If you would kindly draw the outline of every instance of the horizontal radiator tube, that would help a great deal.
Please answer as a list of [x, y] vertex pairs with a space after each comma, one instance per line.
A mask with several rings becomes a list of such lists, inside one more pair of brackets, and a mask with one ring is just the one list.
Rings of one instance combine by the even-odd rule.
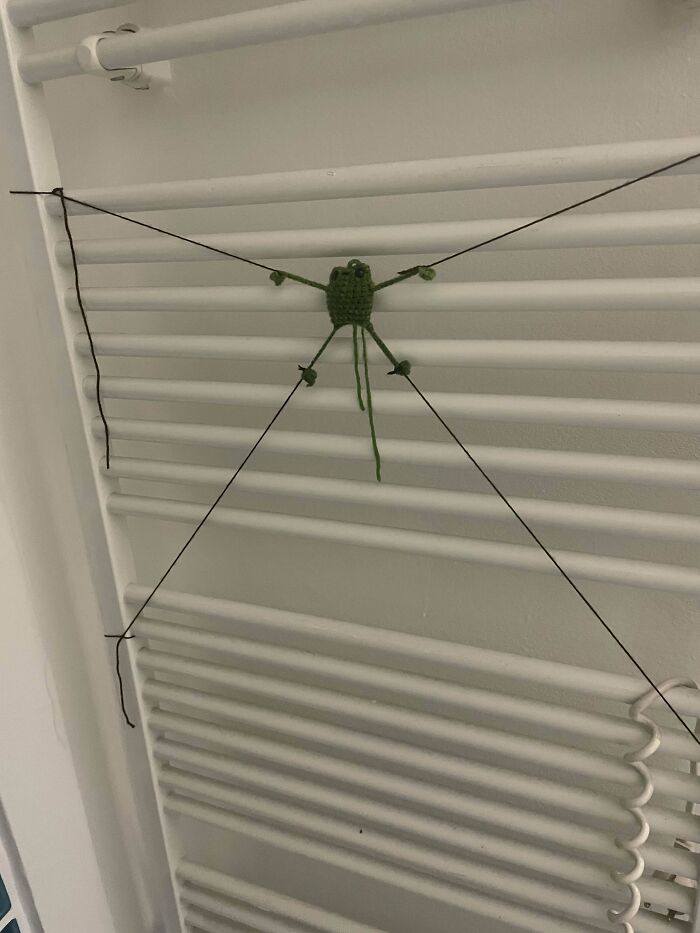
[[[193, 906], [193, 902], [186, 897], [189, 891], [184, 891], [179, 893], [183, 900], [185, 908], [183, 914], [188, 929], [195, 933], [250, 933], [251, 928], [248, 924], [240, 925], [228, 920], [216, 919], [212, 914], [212, 910], [206, 908], [202, 910]], [[280, 931], [274, 931], [274, 933], [288, 933], [289, 926]], [[270, 931], [261, 929], [261, 933], [270, 933]], [[226, 916], [220, 910], [218, 916]], [[214, 900], [212, 897], [209, 901], [211, 906]]]
[[[216, 895], [186, 884], [179, 889], [178, 893], [183, 906], [191, 908], [184, 913], [192, 918], [192, 908], [201, 908], [207, 912], [202, 914], [203, 918], [202, 924], [190, 923], [186, 926], [187, 933], [250, 933], [254, 930], [258, 933], [301, 933], [302, 928], [269, 912], [226, 900]], [[226, 922], [214, 918], [226, 918]]]
[[[278, 701], [327, 717], [341, 717], [352, 729], [357, 722], [363, 727], [386, 729], [389, 735], [397, 734], [421, 743], [425, 748], [450, 746], [462, 755], [465, 749], [474, 749], [483, 754], [510, 758], [516, 767], [523, 762], [550, 770], [554, 769], [587, 780], [611, 782], [626, 790], [637, 788], [636, 776], [624, 761], [552, 742], [470, 725], [440, 716], [419, 712], [333, 690], [309, 686], [271, 676], [247, 672], [206, 661], [194, 660], [143, 647], [137, 656], [140, 669], [166, 676], [171, 675], [197, 679], [258, 697], [276, 697]], [[657, 793], [695, 802], [700, 800], [700, 790], [693, 775], [653, 767], [652, 772]]]
[[[177, 865], [176, 872], [178, 879], [185, 883], [192, 884], [251, 906], [264, 914], [268, 912], [276, 914], [283, 918], [305, 924], [329, 933], [342, 929], [344, 933], [381, 933], [376, 929], [350, 920], [309, 904], [187, 860], [183, 860]], [[189, 900], [189, 892], [183, 892]]]
[[[409, 283], [381, 291], [376, 295], [375, 308], [377, 312], [520, 312], [653, 311], [700, 310], [700, 277], [669, 277], [663, 278], [457, 282], [431, 282], [429, 293], [423, 291], [422, 283]], [[86, 287], [81, 290], [87, 311], [201, 311], [254, 312], [265, 311], [298, 312], [310, 311], [327, 313], [323, 293], [287, 282], [282, 288], [265, 285]], [[74, 287], [65, 292], [67, 305], [74, 311], [79, 311]]]
[[[234, 755], [304, 775], [323, 779], [336, 785], [350, 785], [361, 793], [369, 791], [394, 800], [419, 812], [426, 808], [454, 821], [455, 817], [491, 827], [500, 832], [527, 836], [547, 844], [575, 850], [604, 863], [617, 859], [622, 867], [626, 857], [611, 850], [609, 834], [604, 831], [578, 826], [570, 821], [527, 812], [520, 807], [490, 801], [373, 768], [256, 737], [217, 725], [155, 709], [149, 719], [149, 727], [155, 731], [213, 745]], [[671, 872], [693, 879], [697, 874], [697, 867], [692, 853], [652, 843], [644, 847], [645, 860], [650, 867]]]
[[[467, 221], [262, 231], [237, 233], [195, 234], [194, 238], [208, 245], [254, 259], [266, 259], [359, 256], [392, 256], [445, 253], [455, 251], [532, 221], [532, 217]], [[558, 217], [549, 224], [535, 227], [488, 245], [487, 250], [552, 249], [619, 246], [700, 244], [700, 208], [674, 209], [585, 215], [575, 214]], [[77, 260], [82, 264], [232, 260], [220, 254], [161, 235], [153, 236], [76, 240]], [[56, 247], [57, 260], [64, 266], [70, 266], [71, 254], [68, 241], [60, 241]], [[417, 282], [427, 307], [430, 302], [430, 284]]]
[[[199, 802], [173, 792], [166, 794], [164, 804], [167, 811], [237, 833], [266, 844], [374, 881], [378, 881], [439, 902], [503, 922], [507, 921], [515, 929], [533, 933], [586, 933], [581, 924], [553, 917], [540, 911], [515, 906], [492, 896], [480, 895], [408, 870], [395, 867], [386, 862], [313, 840], [231, 812], [214, 805]], [[656, 933], [659, 928], [655, 928], [642, 933]], [[670, 933], [667, 926], [660, 933]]]
[[[378, 484], [363, 481], [337, 480], [311, 475], [297, 475], [249, 470], [242, 472], [236, 480], [236, 487], [258, 493], [316, 499], [327, 502], [367, 505], [498, 521], [513, 522], [513, 515], [493, 493], [475, 493], [402, 485]], [[693, 542], [700, 543], [700, 518], [686, 515], [556, 501], [510, 497], [511, 504], [530, 522], [576, 531], [587, 531], [655, 540]], [[232, 467], [213, 467], [196, 464], [112, 457], [108, 473], [104, 459], [101, 464], [103, 475], [112, 477], [188, 485], [201, 484], [222, 487], [231, 479]]]
[[[306, 747], [310, 746], [355, 762], [370, 760], [373, 767], [388, 768], [391, 782], [413, 774], [441, 800], [456, 782], [463, 809], [472, 798], [464, 792], [464, 786], [515, 801], [525, 820], [542, 820], [545, 828], [548, 820], [539, 812], [541, 800], [546, 799], [551, 813], [558, 811], [569, 826], [576, 817], [576, 839], [592, 825], [600, 825], [601, 821], [618, 831], [631, 833], [634, 827], [629, 812], [616, 800], [586, 789], [482, 763], [464, 757], [461, 751], [453, 755], [360, 730], [355, 723], [350, 728], [279, 711], [218, 695], [159, 681], [146, 680], [143, 690], [146, 700], [240, 725], [248, 733], [252, 731]], [[654, 834], [693, 840], [700, 839], [700, 822], [696, 816], [686, 812], [650, 805], [646, 812]], [[155, 729], [161, 716], [168, 716], [171, 724], [174, 715], [182, 721], [182, 715], [154, 710], [151, 715]]]
[[[197, 594], [179, 592], [161, 586], [149, 601], [151, 609], [161, 609], [227, 623], [232, 630], [244, 636], [264, 637], [277, 643], [291, 638], [312, 644], [312, 651], [328, 650], [348, 657], [348, 650], [360, 648], [389, 667], [409, 668], [412, 664], [438, 666], [442, 676], [454, 676], [461, 681], [473, 674], [483, 674], [538, 686], [631, 704], [646, 690], [647, 683], [638, 677], [616, 674], [472, 646], [398, 631]], [[667, 694], [677, 709], [687, 715], [700, 716], [700, 692], [685, 688], [675, 688]], [[125, 588], [124, 597], [129, 605], [139, 606], [151, 592], [152, 586], [132, 583]]]
[[[398, 357], [408, 357], [414, 365], [599, 371], [681, 373], [700, 373], [700, 344], [681, 342], [653, 342], [536, 340], [466, 340], [446, 339], [397, 339], [391, 341], [392, 352]], [[298, 362], [312, 357], [318, 348], [319, 339], [273, 337], [134, 334], [93, 334], [97, 355], [132, 357], [147, 357]], [[339, 340], [324, 353], [324, 363], [348, 363], [353, 359], [349, 332], [346, 340]], [[88, 357], [91, 353], [87, 334], [78, 334], [75, 343], [79, 356]], [[373, 363], [384, 363], [384, 357], [373, 343], [368, 354]]]
[[[258, 795], [235, 791], [217, 781], [192, 776], [165, 768], [161, 771], [160, 782], [165, 791], [172, 791], [190, 798], [212, 800], [235, 815], [269, 824], [284, 831], [290, 830], [365, 856], [369, 853], [394, 865], [451, 882], [497, 893], [506, 890], [510, 899], [535, 909], [545, 902], [550, 909], [565, 915], [610, 929], [604, 922], [605, 908], [596, 898], [568, 891], [545, 882], [536, 881], [484, 865], [446, 858], [403, 839], [383, 835], [370, 829], [360, 837], [355, 824], [328, 817], [322, 817], [301, 809], [278, 803]], [[667, 933], [668, 928], [660, 924], [652, 928]]]
[[[174, 766], [179, 774], [189, 774], [199, 781], [198, 772], [202, 770], [215, 776], [218, 785], [229, 792], [234, 800], [267, 800], [267, 795], [292, 801], [291, 813], [303, 813], [308, 805], [311, 824], [316, 820], [315, 810], [319, 809], [363, 826], [365, 832], [374, 837], [373, 825], [392, 833], [417, 838], [418, 842], [409, 842], [409, 846], [432, 846], [424, 850], [429, 859], [435, 859], [436, 873], [452, 874], [452, 880], [458, 880], [463, 865], [468, 872], [471, 862], [467, 854], [481, 857], [544, 875], [550, 878], [591, 889], [617, 901], [621, 896], [619, 885], [611, 879], [605, 866], [600, 867], [569, 854], [553, 853], [529, 843], [523, 843], [416, 814], [401, 808], [309, 781], [271, 772], [266, 769], [242, 763], [234, 759], [159, 738], [154, 743], [155, 756], [167, 763], [163, 773], [171, 774], [169, 766]], [[642, 883], [646, 898], [682, 912], [691, 910], [693, 894], [691, 889], [646, 877]], [[459, 856], [443, 853], [442, 847], [460, 851]]]
[[[336, 917], [335, 926], [320, 925], [299, 925], [286, 917], [281, 917], [267, 910], [235, 902], [215, 893], [187, 883], [180, 888], [179, 895], [186, 908], [185, 917], [194, 918], [187, 928], [187, 933], [230, 933], [301, 933], [306, 933], [310, 930], [331, 932], [345, 929], [346, 918]], [[358, 925], [357, 928], [370, 933], [377, 933], [376, 929]], [[198, 917], [203, 918], [196, 923]]]
[[[471, 452], [486, 469], [505, 474], [517, 474], [640, 484], [700, 490], [700, 464], [693, 461], [568, 451], [470, 445]], [[110, 437], [129, 440], [227, 448], [250, 448], [260, 435], [258, 429], [206, 424], [110, 418]], [[273, 429], [265, 439], [264, 448], [267, 452], [368, 461], [373, 458], [370, 442], [365, 437]], [[414, 465], [464, 468], [464, 454], [454, 443], [382, 438], [381, 454], [384, 461]], [[100, 418], [93, 420], [93, 433], [100, 438], [104, 430]]]
[[[401, 704], [419, 699], [431, 706], [446, 711], [446, 715], [461, 717], [464, 712], [488, 715], [505, 721], [506, 728], [529, 727], [553, 732], [569, 741], [573, 737], [589, 738], [630, 747], [641, 745], [647, 735], [642, 727], [627, 720], [490, 691], [448, 683], [428, 677], [347, 660], [310, 654], [306, 651], [274, 645], [259, 644], [244, 638], [209, 632], [183, 625], [141, 618], [136, 632], [142, 637], [215, 653], [245, 667], [244, 661], [259, 663], [301, 676], [309, 683], [315, 682], [364, 696], [368, 690], [372, 696]], [[668, 730], [664, 732], [663, 752], [693, 761], [700, 759], [700, 751], [690, 737], [676, 730]]]
[[[700, 431], [700, 410], [696, 404], [618, 399], [603, 399], [430, 392], [428, 397], [443, 416], [513, 423], [533, 423], [606, 428], [696, 433]], [[214, 382], [199, 380], [179, 380], [107, 377], [101, 380], [102, 398], [133, 399], [143, 401], [168, 401], [275, 407], [283, 401], [289, 390], [288, 386], [254, 383]], [[311, 391], [298, 392], [291, 404], [294, 408], [311, 411], [356, 412], [357, 396], [352, 390], [316, 387]], [[401, 385], [399, 390], [377, 390], [372, 393], [375, 412], [385, 414], [426, 416], [429, 412], [422, 400]], [[85, 394], [90, 398], [95, 398], [95, 376], [84, 379]], [[290, 368], [290, 382], [298, 375]]]
[[[297, 536], [314, 540], [352, 546], [368, 547], [525, 571], [552, 574], [557, 572], [554, 566], [540, 550], [528, 545], [517, 545], [416, 531], [277, 513], [220, 507], [214, 510], [208, 520], [211, 526], [242, 528], [260, 532]], [[690, 568], [593, 554], [556, 550], [553, 554], [564, 569], [575, 578], [690, 594], [700, 596], [700, 571]], [[116, 515], [127, 515], [190, 523], [198, 523], [208, 509], [207, 505], [173, 500], [113, 494], [108, 499], [109, 512]]]
[[[294, 171], [71, 190], [70, 196], [121, 213], [128, 212], [319, 200], [553, 184], [635, 177], [700, 151], [700, 136], [499, 153], [337, 167], [325, 167]], [[668, 174], [700, 174], [699, 158], [676, 168]], [[90, 214], [90, 209], [78, 204], [67, 204], [70, 214]], [[47, 210], [57, 216], [61, 213], [60, 202], [47, 200]], [[15, 5], [28, 0], [11, 0], [10, 9]]]
[[63, 19], [87, 13], [126, 5], [126, 0], [8, 0], [7, 10], [11, 23], [17, 27], [31, 27], [39, 24]]
[[[202, 20], [159, 27], [124, 36], [107, 37], [99, 43], [99, 61], [106, 70], [231, 49], [434, 15], [504, 2], [506, 0], [384, 0], [379, 4], [374, 0], [298, 0], [289, 3]], [[29, 54], [19, 60], [20, 75], [30, 84], [82, 73], [75, 46]]]

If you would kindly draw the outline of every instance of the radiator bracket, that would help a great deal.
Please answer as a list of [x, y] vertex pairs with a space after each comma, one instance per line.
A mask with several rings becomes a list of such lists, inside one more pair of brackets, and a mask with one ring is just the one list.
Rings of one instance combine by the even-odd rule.
[[76, 53], [78, 62], [83, 73], [103, 78], [135, 90], [150, 90], [171, 83], [172, 75], [170, 62], [157, 62], [146, 65], [136, 65], [123, 68], [105, 68], [99, 59], [98, 48], [100, 42], [106, 37], [121, 33], [134, 33], [141, 31], [141, 27], [132, 23], [124, 23], [114, 29], [86, 37], [77, 46]]

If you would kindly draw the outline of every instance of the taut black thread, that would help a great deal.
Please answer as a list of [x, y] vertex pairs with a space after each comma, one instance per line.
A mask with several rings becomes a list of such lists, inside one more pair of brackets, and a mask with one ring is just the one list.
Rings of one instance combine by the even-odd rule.
[[[120, 664], [120, 650], [122, 643], [130, 637], [129, 632], [153, 597], [185, 552], [266, 436], [282, 413], [304, 380], [301, 375], [245, 457], [207, 510], [149, 594], [138, 609], [123, 632], [118, 635], [104, 635], [108, 638], [116, 638], [115, 655], [115, 666], [118, 682], [121, 708], [126, 722], [131, 728], [136, 728], [128, 714], [126, 707], [123, 681]], [[311, 368], [318, 360], [335, 334], [335, 330], [326, 340], [306, 368]]]
[[[626, 181], [559, 209], [541, 216], [502, 233], [489, 238], [446, 256], [431, 263], [423, 264], [422, 268], [433, 268], [458, 257], [479, 249], [529, 228], [588, 204], [621, 190], [685, 164], [696, 159], [700, 158], [700, 152], [698, 152]], [[399, 277], [414, 273], [417, 267], [398, 272]], [[398, 278], [384, 284], [393, 284]]]
[[680, 714], [665, 696], [658, 688], [650, 676], [590, 601], [529, 524], [501, 490], [497, 484], [475, 458], [454, 431], [408, 374], [402, 373], [407, 381], [496, 494], [569, 585], [658, 695], [695, 742], [700, 746], [700, 739], [684, 721]]
[[[71, 202], [88, 208], [97, 212], [123, 220], [127, 222], [181, 241], [200, 247], [204, 249], [245, 263], [272, 272], [280, 271], [256, 261], [205, 243], [118, 213], [107, 209], [69, 196], [62, 193], [63, 189], [58, 188], [51, 191], [12, 190], [8, 193], [15, 195], [54, 195], [60, 197], [62, 202]], [[285, 273], [290, 277], [290, 273]]]
[[101, 391], [101, 372], [92, 335], [82, 297], [79, 272], [75, 247], [69, 222], [65, 196], [62, 188], [57, 188], [50, 192], [60, 198], [64, 225], [70, 249], [77, 301], [84, 324], [96, 375], [96, 401], [100, 417], [103, 424], [105, 435], [105, 458], [106, 468], [110, 469], [110, 440], [109, 429], [103, 406]]

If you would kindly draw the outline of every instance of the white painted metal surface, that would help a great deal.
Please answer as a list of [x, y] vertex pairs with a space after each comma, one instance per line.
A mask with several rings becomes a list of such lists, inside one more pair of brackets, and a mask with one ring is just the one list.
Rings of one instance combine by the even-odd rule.
[[[393, 862], [455, 882], [475, 886], [483, 890], [509, 889], [510, 895], [537, 907], [545, 900], [574, 916], [578, 913], [584, 919], [597, 919], [596, 906], [560, 892], [560, 898], [555, 895], [556, 888], [517, 879], [512, 868], [527, 868], [550, 876], [553, 881], [575, 883], [598, 890], [604, 895], [616, 899], [617, 892], [604, 871], [578, 860], [548, 853], [531, 844], [524, 846], [465, 830], [458, 831], [441, 821], [423, 819], [334, 790], [327, 790], [310, 780], [280, 779], [258, 768], [237, 764], [220, 756], [181, 747], [174, 743], [156, 741], [156, 753], [171, 764], [162, 768], [161, 781], [164, 786], [188, 796], [202, 796], [230, 805], [231, 809], [329, 839], [348, 842], [353, 822], [379, 823], [391, 831], [419, 836], [422, 844], [414, 845], [372, 832], [356, 847], [388, 858]], [[682, 912], [692, 910], [692, 894], [687, 888], [649, 879], [644, 890], [649, 899], [659, 900]], [[481, 859], [460, 859], [431, 852], [426, 842], [455, 848], [509, 865], [510, 871], [484, 868]], [[349, 824], [314, 816], [306, 810], [296, 807], [296, 803], [310, 804], [339, 814], [349, 820]], [[266, 791], [293, 800], [295, 805], [267, 802], [263, 796]], [[191, 769], [202, 769], [217, 776], [213, 779], [183, 775]], [[228, 783], [253, 788], [253, 792], [228, 789]]]
[[[547, 910], [591, 923], [596, 929], [609, 929], [599, 912], [598, 897], [603, 894], [615, 904], [619, 893], [596, 864], [606, 849], [605, 834], [577, 821], [587, 811], [612, 828], [628, 819], [621, 807], [574, 785], [580, 780], [636, 788], [638, 776], [618, 760], [573, 747], [571, 738], [598, 737], [625, 747], [641, 740], [638, 725], [617, 718], [581, 714], [570, 708], [462, 686], [463, 675], [486, 671], [508, 682], [516, 695], [522, 682], [564, 686], [564, 692], [633, 699], [639, 692], [639, 682], [534, 660], [527, 671], [514, 657], [342, 622], [163, 590], [147, 614], [175, 611], [207, 620], [207, 629], [143, 619], [138, 635], [163, 647], [140, 651], [139, 664], [159, 679], [146, 681], [147, 699], [174, 711], [154, 710], [150, 720], [157, 757], [162, 760], [161, 782], [173, 811], [271, 841], [273, 845], [342, 865], [354, 874], [384, 862], [392, 867], [391, 885], [406, 884], [405, 870], [430, 878], [431, 898], [445, 900], [444, 882], [462, 881], [497, 895], [505, 890], [523, 909], [540, 911], [540, 929], [547, 929]], [[656, 842], [676, 823], [695, 819], [655, 805], [648, 808], [653, 840], [643, 849], [649, 866], [695, 874], [694, 857]], [[692, 894], [651, 876], [643, 881], [644, 898], [692, 911]], [[697, 795], [696, 779], [654, 766], [653, 778], [658, 794], [682, 798]], [[518, 865], [539, 876], [590, 891], [586, 896], [513, 874]], [[665, 732], [666, 753], [686, 755], [691, 743], [687, 737]], [[479, 709], [492, 715], [504, 732], [464, 724]], [[638, 930], [661, 931], [666, 921], [641, 913]], [[519, 805], [480, 799], [485, 788], [497, 789]], [[675, 703], [698, 705], [695, 690], [673, 690]], [[184, 870], [183, 878], [209, 886], [207, 869]], [[220, 894], [235, 891], [236, 881], [214, 875], [214, 887]], [[131, 587], [126, 596], [133, 605], [143, 598], [146, 587]], [[526, 775], [538, 761], [547, 769], [549, 780]], [[365, 663], [337, 658], [345, 644]], [[526, 911], [513, 928], [536, 929]], [[430, 660], [436, 679], [414, 672]], [[527, 844], [493, 835], [494, 831], [527, 838]], [[177, 684], [183, 680], [204, 686], [206, 694]], [[189, 660], [183, 648], [196, 646], [200, 660]], [[468, 829], [456, 820], [475, 820], [483, 829]], [[540, 847], [542, 842], [567, 850], [557, 855]], [[218, 622], [226, 622], [226, 635], [208, 629]], [[537, 814], [538, 803], [547, 799], [547, 814]], [[625, 859], [608, 847], [606, 858]], [[499, 765], [473, 763], [474, 755]], [[283, 711], [267, 707], [273, 698]], [[418, 712], [427, 702], [433, 713]], [[299, 748], [309, 740], [316, 750]]]
[[[252, 728], [288, 736], [290, 741], [320, 745], [344, 760], [336, 767], [348, 767], [344, 756], [376, 758], [390, 774], [375, 776], [371, 782], [374, 786], [392, 784], [392, 792], [401, 796], [406, 792], [406, 785], [396, 779], [395, 770], [414, 772], [437, 788], [430, 798], [430, 806], [446, 812], [475, 814], [477, 807], [487, 824], [503, 827], [504, 811], [499, 807], [495, 811], [481, 795], [490, 791], [516, 799], [515, 809], [520, 809], [520, 817], [512, 817], [511, 827], [527, 827], [526, 833], [583, 849], [589, 848], [591, 837], [579, 827], [572, 828], [573, 816], [589, 824], [604, 823], [603, 835], [607, 834], [609, 826], [615, 829], [631, 826], [628, 817], [616, 801], [580, 787], [567, 786], [560, 781], [526, 775], [507, 767], [495, 767], [409, 744], [341, 728], [283, 713], [279, 713], [207, 693], [151, 681], [144, 686], [145, 694], [153, 703], [171, 704], [201, 716], [222, 717], [228, 722], [224, 728], [214, 725], [202, 726], [201, 720], [178, 714], [154, 713], [154, 727], [197, 738], [214, 738], [221, 747], [232, 747], [241, 734], [230, 723], [239, 723], [245, 733]], [[655, 834], [685, 838], [697, 832], [695, 819], [690, 814], [650, 805], [647, 814]], [[537, 803], [545, 798], [556, 811], [563, 810], [562, 822], [537, 812]], [[456, 795], [462, 802], [457, 806], [443, 785], [454, 782], [462, 784]], [[668, 847], [662, 844], [657, 853], [663, 850], [659, 864], [668, 863]], [[256, 757], [268, 760], [270, 753], [264, 748], [256, 750]], [[566, 826], [565, 836], [557, 835], [557, 827]], [[523, 814], [523, 807], [534, 811], [535, 815]], [[326, 771], [333, 766], [326, 763], [321, 768]], [[283, 750], [275, 753], [277, 758], [286, 754]], [[350, 769], [348, 779], [351, 783], [354, 772]], [[592, 851], [599, 855], [593, 842]], [[686, 859], [683, 870], [689, 870]]]
[[[513, 0], [384, 0], [379, 4], [371, 0], [297, 0], [291, 3], [164, 27], [130, 36], [107, 38], [100, 44], [100, 61], [105, 68], [117, 68], [248, 46], [419, 17], [435, 15]], [[73, 47], [24, 55], [19, 64], [23, 79], [31, 84], [82, 73]]]
[[[210, 524], [301, 537], [326, 542], [436, 557], [492, 566], [550, 574], [556, 573], [555, 568], [540, 550], [528, 545], [516, 545], [386, 527], [323, 519], [315, 519], [281, 513], [237, 509], [221, 506], [210, 517]], [[693, 568], [558, 550], [553, 552], [559, 562], [572, 576], [584, 579], [696, 595], [700, 595], [700, 571]], [[207, 506], [179, 500], [112, 494], [108, 501], [109, 510], [116, 515], [131, 515], [197, 524], [207, 510]]]
[[[526, 723], [547, 730], [572, 733], [578, 737], [597, 738], [616, 743], [633, 745], [645, 737], [644, 730], [616, 717], [604, 716], [567, 709], [559, 710], [539, 701], [530, 701], [495, 692], [441, 683], [405, 673], [374, 669], [370, 666], [344, 660], [326, 659], [322, 662], [299, 651], [262, 645], [252, 645], [242, 638], [205, 632], [190, 627], [145, 619], [137, 625], [142, 637], [211, 651], [222, 657], [262, 661], [302, 675], [315, 676], [358, 691], [368, 690], [402, 702], [411, 697], [434, 703], [445, 709], [495, 713], [514, 724]], [[700, 756], [697, 746], [686, 733], [670, 731], [662, 739], [666, 753], [696, 761]], [[634, 782], [634, 775], [621, 769], [625, 781]], [[576, 755], [564, 765], [567, 769], [576, 767]], [[486, 736], [480, 729], [471, 735]]]
[[[428, 339], [424, 340], [396, 340], [392, 342], [393, 352], [422, 366], [502, 367], [506, 368], [685, 373], [700, 373], [700, 344], [656, 342], [634, 343], [595, 341], [533, 341]], [[313, 357], [319, 341], [302, 338], [238, 337], [195, 335], [107, 334], [93, 334], [97, 353], [106, 356], [195, 358], [200, 359], [256, 360], [293, 362]], [[339, 341], [324, 354], [324, 362], [347, 363], [353, 359], [350, 341]], [[81, 356], [89, 356], [87, 334], [79, 334], [76, 346]], [[382, 363], [383, 355], [374, 345], [369, 352], [370, 363]]]
[[[232, 752], [237, 750], [248, 757], [265, 763], [270, 767], [292, 768], [297, 771], [312, 773], [329, 781], [351, 785], [359, 791], [363, 788], [380, 794], [397, 796], [405, 806], [430, 808], [447, 817], [474, 820], [499, 831], [513, 831], [551, 845], [561, 845], [596, 858], [607, 858], [610, 854], [608, 830], [588, 829], [556, 817], [535, 816], [516, 806], [490, 802], [467, 792], [457, 792], [429, 785], [417, 780], [379, 772], [369, 767], [336, 760], [327, 754], [300, 752], [282, 743], [248, 736], [232, 727], [207, 724], [187, 716], [155, 711], [151, 720], [153, 727], [193, 742], [209, 742]], [[691, 854], [650, 842], [645, 849], [651, 863], [693, 879], [698, 874]], [[509, 775], [502, 772], [500, 778], [510, 781], [511, 790], [518, 788], [518, 776], [513, 773]], [[153, 698], [171, 696], [167, 691], [153, 694]], [[477, 775], [470, 774], [471, 780], [478, 786]], [[624, 816], [620, 814], [619, 825], [624, 826]], [[658, 826], [658, 810], [655, 825]]]
[[[262, 472], [251, 469], [240, 476], [237, 481], [239, 487], [246, 490], [303, 499], [307, 498], [402, 509], [408, 511], [444, 513], [473, 518], [485, 518], [511, 522], [512, 516], [499, 500], [486, 494], [389, 484], [379, 486], [367, 481], [337, 480], [317, 476]], [[691, 516], [647, 511], [508, 497], [518, 512], [531, 523], [611, 534], [630, 535], [634, 537], [700, 543], [700, 519]], [[216, 489], [223, 488], [230, 475], [229, 469], [194, 464], [123, 458], [113, 458], [109, 469], [119, 478], [189, 485], [210, 485]]]
[[[484, 395], [439, 392], [431, 394], [431, 399], [445, 416], [494, 421], [585, 426], [666, 432], [697, 432], [700, 428], [700, 412], [696, 404], [620, 399], [556, 398], [533, 396]], [[267, 407], [280, 404], [288, 392], [287, 386], [244, 383], [109, 377], [101, 381], [104, 398], [247, 405]], [[355, 410], [357, 402], [353, 390], [317, 387], [313, 393], [303, 393], [294, 399], [291, 407], [311, 411], [347, 412]], [[419, 398], [400, 390], [380, 390], [372, 394], [378, 413], [422, 416], [426, 412]], [[95, 378], [90, 376], [83, 382], [86, 398], [95, 398]]]
[[76, 16], [89, 12], [117, 7], [124, 6], [124, 0], [8, 0], [7, 5], [8, 16], [12, 24], [17, 27], [31, 27], [39, 24]]
[[[282, 173], [231, 177], [71, 190], [72, 197], [121, 213], [127, 212], [349, 198], [445, 191], [453, 191], [602, 180], [639, 175], [700, 151], [700, 136], [675, 139], [574, 147], [426, 160], [324, 168]], [[700, 174], [700, 159], [675, 168], [670, 174]], [[73, 203], [69, 208], [71, 214], [90, 213], [90, 209]], [[49, 201], [48, 212], [58, 213], [58, 204]]]
[[[316, 930], [331, 932], [340, 929], [352, 933], [379, 933], [375, 929], [289, 898], [191, 862], [183, 861], [178, 868], [178, 876], [190, 885], [195, 885], [201, 890], [197, 891], [188, 888], [185, 898], [189, 903], [212, 909], [214, 913], [251, 922], [261, 930], [269, 929], [274, 931], [289, 929], [285, 924], [294, 922], [309, 926]], [[228, 910], [222, 896], [238, 900], [246, 905], [245, 914], [240, 909], [229, 904]]]
[[[673, 277], [653, 279], [640, 277], [636, 279], [614, 279], [608, 278], [541, 281], [431, 282], [429, 294], [431, 313], [456, 311], [521, 312], [544, 311], [569, 312], [622, 311], [661, 311], [696, 310], [700, 304], [700, 277]], [[276, 311], [289, 312], [310, 311], [325, 312], [323, 297], [320, 293], [292, 284], [283, 288], [268, 286], [220, 286], [86, 287], [83, 292], [87, 310], [94, 311], [211, 311], [250, 312]], [[426, 294], [419, 285], [409, 284], [379, 292], [376, 297], [376, 308], [383, 313], [425, 311]], [[68, 288], [65, 299], [73, 310], [77, 310], [74, 289]]]
[[[434, 662], [456, 679], [465, 679], [479, 673], [525, 683], [541, 684], [551, 688], [566, 688], [577, 693], [631, 704], [638, 695], [638, 679], [516, 655], [414, 635], [278, 609], [175, 591], [165, 587], [152, 597], [151, 608], [178, 612], [225, 623], [229, 629], [248, 636], [265, 634], [265, 639], [274, 641], [283, 633], [291, 631], [308, 641], [314, 641], [342, 653], [359, 640], [371, 652], [391, 661], [388, 665]], [[673, 695], [674, 703], [684, 715], [700, 716], [700, 696], [694, 691], [677, 687]], [[148, 595], [147, 586], [133, 584], [128, 587], [124, 597], [135, 606]]]
[[[448, 253], [496, 236], [510, 229], [530, 222], [534, 217], [512, 217], [490, 220], [333, 228], [285, 230], [229, 234], [192, 235], [198, 240], [219, 249], [264, 260], [284, 258], [426, 254]], [[700, 244], [700, 208], [562, 216], [545, 225], [525, 230], [511, 238], [491, 243], [485, 250], [564, 249], [591, 247]], [[161, 236], [118, 237], [102, 240], [76, 241], [76, 249], [80, 263], [134, 263], [227, 260], [226, 256]], [[57, 258], [64, 267], [70, 263], [68, 244], [64, 242], [57, 245]], [[430, 284], [418, 283], [411, 287], [422, 290], [425, 302]]]
[[361, 878], [376, 879], [401, 890], [426, 896], [437, 902], [441, 901], [481, 917], [504, 918], [516, 929], [570, 933], [580, 933], [580, 925], [559, 919], [553, 921], [538, 912], [522, 907], [514, 907], [490, 895], [484, 896], [402, 869], [398, 869], [382, 861], [353, 853], [341, 848], [309, 840], [302, 836], [238, 815], [215, 806], [190, 801], [183, 795], [171, 794], [168, 799], [169, 811], [213, 825], [220, 825], [251, 839], [261, 839], [293, 854], [331, 865]]
[[[480, 463], [497, 475], [520, 474], [677, 488], [694, 490], [700, 488], [700, 465], [690, 461], [652, 457], [613, 455], [507, 447], [472, 445], [471, 450]], [[110, 426], [112, 436], [121, 439], [236, 449], [249, 449], [258, 437], [254, 429], [197, 423], [185, 423], [127, 419], [112, 419]], [[266, 451], [343, 460], [372, 460], [371, 446], [365, 438], [330, 433], [272, 430], [266, 440]], [[387, 460], [405, 464], [435, 467], [462, 467], [463, 453], [452, 444], [419, 440], [407, 441], [391, 438], [382, 438], [382, 455]], [[97, 437], [103, 437], [102, 423], [95, 419], [92, 429]]]

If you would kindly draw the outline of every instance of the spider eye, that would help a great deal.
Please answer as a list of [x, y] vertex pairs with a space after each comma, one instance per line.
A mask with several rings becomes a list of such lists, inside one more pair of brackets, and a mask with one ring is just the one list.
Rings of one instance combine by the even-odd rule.
[[356, 278], [363, 278], [365, 273], [365, 269], [361, 266], [357, 266], [354, 273]]
[[330, 278], [331, 281], [336, 281], [339, 275], [339, 270], [340, 269], [336, 268], [332, 271]]

